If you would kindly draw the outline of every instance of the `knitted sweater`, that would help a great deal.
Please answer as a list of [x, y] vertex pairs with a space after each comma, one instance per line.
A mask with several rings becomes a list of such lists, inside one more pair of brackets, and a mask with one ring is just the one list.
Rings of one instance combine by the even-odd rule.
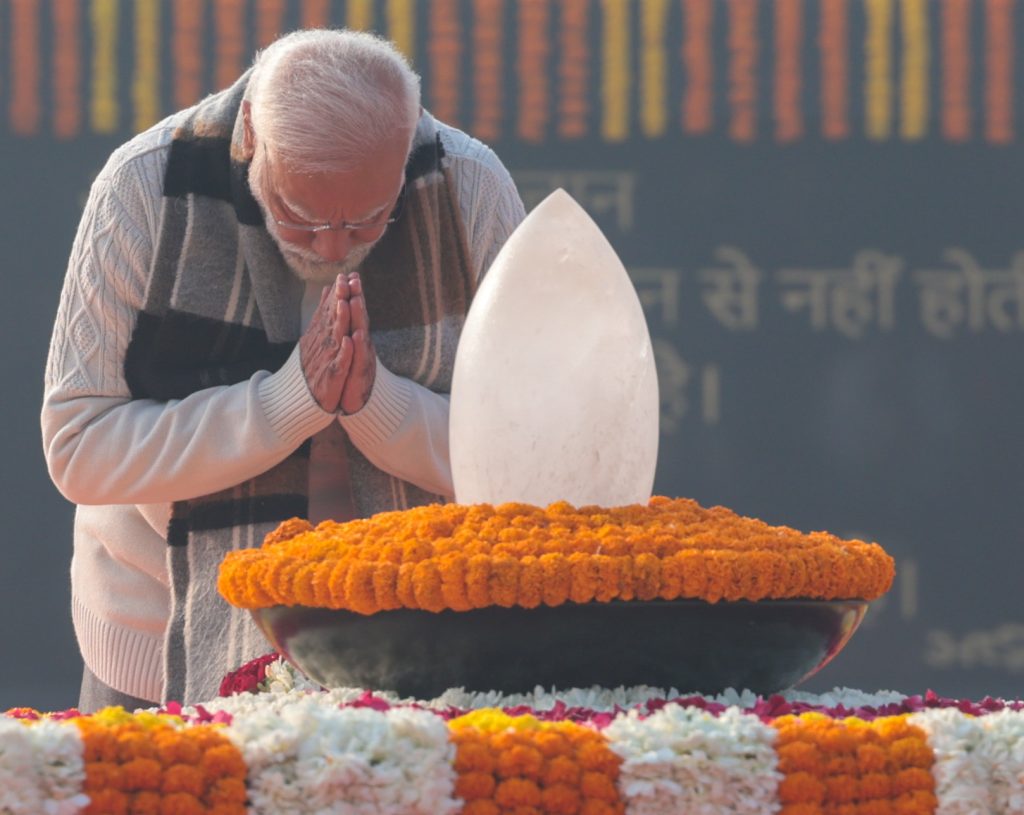
[[[76, 504], [72, 566], [72, 616], [83, 659], [97, 677], [119, 691], [155, 701], [163, 698], [164, 637], [170, 608], [166, 534], [172, 503], [223, 490], [282, 460], [302, 441], [313, 438], [309, 491], [311, 517], [331, 517], [339, 507], [331, 462], [339, 456], [337, 426], [370, 463], [433, 494], [452, 495], [447, 443], [448, 398], [379, 366], [368, 404], [355, 415], [336, 417], [321, 410], [303, 383], [297, 348], [277, 372], [259, 371], [241, 386], [209, 388], [170, 403], [131, 398], [124, 374], [124, 356], [149, 283], [169, 147], [178, 122], [174, 115], [116, 150], [94, 183], [75, 240], [51, 342], [41, 419], [44, 448], [51, 476], [63, 495]], [[438, 123], [468, 240], [472, 267], [479, 279], [525, 212], [510, 177], [491, 150], [457, 130]], [[320, 291], [309, 286], [303, 299], [302, 326], [306, 326]], [[260, 643], [247, 643], [238, 655], [260, 649]]]

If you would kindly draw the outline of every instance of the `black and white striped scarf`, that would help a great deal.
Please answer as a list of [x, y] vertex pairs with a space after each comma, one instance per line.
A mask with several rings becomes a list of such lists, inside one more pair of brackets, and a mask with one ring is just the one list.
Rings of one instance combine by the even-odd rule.
[[[123, 367], [133, 399], [179, 400], [203, 389], [242, 382], [260, 370], [276, 371], [285, 362], [299, 338], [304, 285], [288, 268], [264, 226], [262, 214], [248, 187], [248, 162], [243, 153], [241, 105], [248, 84], [248, 73], [229, 89], [209, 97], [187, 112], [172, 141], [164, 185], [159, 234], [143, 309], [138, 315]], [[465, 231], [436, 122], [425, 112], [421, 117], [406, 170], [406, 198], [402, 213], [360, 267], [377, 356], [388, 369], [440, 393], [449, 391], [458, 336], [476, 284], [469, 258]], [[217, 569], [226, 551], [260, 545], [265, 534], [289, 517], [308, 515], [308, 440], [282, 463], [255, 478], [218, 493], [174, 503], [167, 535], [172, 604], [165, 645], [165, 698], [194, 703], [215, 696], [223, 674], [269, 649], [246, 612], [230, 607], [216, 592]], [[440, 498], [376, 468], [346, 439], [355, 511], [359, 516], [436, 501]]]

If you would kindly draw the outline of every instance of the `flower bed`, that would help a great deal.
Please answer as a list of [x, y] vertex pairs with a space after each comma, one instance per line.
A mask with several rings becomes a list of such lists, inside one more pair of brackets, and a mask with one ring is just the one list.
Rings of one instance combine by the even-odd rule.
[[90, 716], [13, 710], [0, 718], [0, 813], [242, 813], [382, 813], [496, 815], [677, 815], [681, 813], [754, 813], [870, 815], [876, 813], [1021, 813], [1024, 809], [1024, 703], [987, 699], [978, 702], [841, 691], [821, 696], [793, 692], [763, 700], [747, 693], [708, 698], [652, 689], [583, 690], [512, 697], [451, 691], [431, 701], [402, 700], [355, 689], [315, 692], [282, 663], [267, 662], [261, 684], [272, 692], [238, 694], [186, 709], [172, 703], [161, 710], [129, 714], [115, 708]]
[[650, 504], [612, 508], [574, 507], [562, 501], [543, 508], [521, 504], [485, 505], [431, 505], [338, 524], [327, 520], [316, 527], [294, 518], [269, 535], [261, 548], [228, 553], [222, 564], [217, 588], [230, 603], [245, 608], [293, 605], [350, 610], [365, 614], [399, 608], [464, 611], [494, 605], [530, 608], [575, 603], [688, 598], [719, 601], [801, 598], [874, 600], [889, 590], [894, 574], [893, 560], [876, 544], [842, 539], [825, 532], [804, 533], [741, 516], [723, 507], [704, 508], [690, 499], [652, 498]]

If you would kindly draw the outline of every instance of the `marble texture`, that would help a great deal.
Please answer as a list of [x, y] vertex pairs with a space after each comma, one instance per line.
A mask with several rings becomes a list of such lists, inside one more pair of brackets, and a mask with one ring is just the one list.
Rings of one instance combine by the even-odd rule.
[[561, 499], [576, 505], [616, 506], [647, 501], [653, 487], [658, 445], [658, 385], [650, 338], [642, 308], [627, 271], [601, 230], [567, 192], [558, 189], [534, 208], [509, 238], [488, 271], [473, 302], [458, 346], [452, 385], [450, 419], [450, 447], [456, 502], [470, 504], [515, 501], [545, 506]]

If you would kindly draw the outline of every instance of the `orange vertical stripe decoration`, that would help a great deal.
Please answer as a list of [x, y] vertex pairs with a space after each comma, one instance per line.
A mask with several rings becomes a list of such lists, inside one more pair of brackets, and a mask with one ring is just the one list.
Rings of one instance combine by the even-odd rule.
[[160, 34], [161, 0], [134, 0], [133, 7], [135, 19], [135, 69], [132, 87], [135, 117], [134, 128], [136, 132], [141, 132], [157, 122], [160, 117]]
[[80, 811], [82, 815], [149, 815], [201, 815], [206, 812], [221, 815], [246, 815], [246, 763], [240, 751], [216, 725], [200, 725], [184, 728], [172, 718], [149, 713], [129, 714], [119, 707], [107, 707], [90, 716], [76, 717], [71, 723], [80, 730], [84, 771], [82, 790], [89, 798], [89, 805]]
[[172, 7], [174, 24], [172, 48], [174, 73], [174, 102], [176, 107], [181, 108], [187, 107], [197, 102], [202, 93], [202, 55], [201, 34], [204, 6], [203, 0], [176, 0]]
[[456, 773], [455, 793], [464, 803], [461, 815], [540, 815], [546, 813], [593, 815], [624, 815], [625, 805], [617, 785], [622, 761], [610, 748], [605, 738], [596, 730], [571, 722], [541, 722], [531, 716], [512, 717], [496, 709], [482, 709], [450, 721], [451, 740], [455, 746], [454, 769]]
[[902, 61], [901, 82], [901, 137], [906, 140], [920, 140], [927, 134], [929, 114], [930, 85], [929, 81], [930, 51], [929, 0], [901, 0]]
[[800, 138], [804, 131], [803, 113], [801, 108], [803, 24], [804, 11], [803, 0], [776, 0], [774, 7], [775, 15], [775, 94], [774, 98], [776, 133], [776, 139], [781, 142], [791, 142]]
[[685, 30], [682, 51], [682, 59], [686, 77], [686, 89], [684, 93], [682, 126], [685, 133], [709, 133], [713, 125], [713, 60], [712, 56], [714, 5], [714, 0], [683, 0]]
[[415, 0], [387, 0], [386, 12], [388, 36], [395, 45], [408, 59], [412, 63], [415, 58], [416, 4]]
[[971, 0], [944, 0], [942, 7], [942, 126], [943, 134], [949, 141], [962, 142], [971, 139], [972, 117], [970, 93], [971, 73]]
[[821, 26], [819, 36], [819, 45], [821, 52], [821, 62], [822, 132], [826, 138], [831, 140], [846, 139], [849, 134], [849, 63], [848, 0], [821, 0]]
[[118, 68], [119, 14], [119, 0], [91, 0], [91, 24], [93, 43], [91, 105], [91, 125], [94, 131], [101, 133], [112, 133], [118, 128], [119, 116], [117, 72]]
[[729, 34], [728, 38], [730, 54], [729, 85], [729, 101], [731, 109], [730, 135], [736, 142], [751, 143], [757, 136], [757, 74], [759, 51], [757, 18], [759, 7], [758, 0], [733, 0], [729, 4]]
[[346, 20], [346, 26], [351, 29], [358, 30], [372, 30], [374, 22], [374, 4], [373, 0], [348, 0]]
[[893, 15], [892, 0], [866, 0], [867, 23], [865, 38], [865, 112], [867, 135], [871, 140], [884, 140], [890, 136], [891, 128], [893, 92], [892, 87], [892, 47]]
[[504, 0], [473, 0], [474, 23], [472, 36], [473, 44], [473, 65], [474, 111], [472, 133], [485, 142], [498, 140], [501, 130], [503, 85], [502, 52]]
[[517, 61], [518, 97], [517, 135], [525, 141], [539, 143], [544, 140], [549, 120], [550, 95], [548, 62], [551, 50], [549, 33], [551, 16], [548, 0], [518, 0], [516, 6], [518, 13]]
[[54, 103], [53, 128], [58, 138], [65, 139], [71, 138], [79, 133], [81, 126], [81, 101], [80, 86], [82, 69], [80, 39], [81, 33], [80, 0], [53, 0], [54, 47], [53, 66], [53, 81]]
[[302, 28], [328, 28], [330, 25], [330, 0], [302, 0], [300, 20], [300, 24]]
[[215, 14], [216, 54], [214, 83], [217, 90], [230, 86], [242, 73], [246, 48], [245, 39], [245, 0], [215, 0], [214, 10]]
[[272, 43], [282, 32], [284, 13], [285, 9], [284, 0], [257, 0], [257, 22], [256, 27], [258, 48], [263, 48]]
[[782, 776], [778, 786], [779, 815], [810, 815], [817, 812], [838, 815], [842, 813], [928, 815], [935, 812], [938, 806], [932, 769], [935, 757], [923, 730], [908, 723], [906, 716], [881, 717], [869, 722], [853, 718], [835, 719], [816, 713], [780, 716], [770, 723], [779, 733], [774, 747], [779, 759], [778, 769]]
[[462, 47], [458, 0], [434, 0], [429, 7], [430, 15], [430, 41], [428, 47], [428, 54], [430, 62], [430, 102], [433, 114], [444, 122], [457, 126], [460, 98], [461, 63]]
[[557, 6], [560, 12], [559, 45], [558, 52], [558, 121], [557, 128], [559, 136], [565, 139], [575, 139], [585, 137], [587, 130], [587, 119], [590, 107], [588, 96], [589, 74], [589, 45], [588, 30], [589, 0], [563, 0]]
[[986, 90], [985, 97], [986, 119], [986, 137], [991, 143], [1008, 144], [1014, 139], [1014, 109], [1013, 104], [1014, 82], [1014, 40], [1016, 29], [1014, 18], [1015, 0], [986, 0]]
[[20, 135], [34, 134], [39, 130], [41, 116], [40, 89], [39, 0], [12, 0], [11, 7], [11, 89], [10, 114], [13, 130]]
[[642, 41], [641, 50], [641, 127], [647, 137], [658, 137], [665, 133], [667, 122], [667, 60], [665, 44], [668, 10], [668, 0], [645, 0], [640, 4]]
[[619, 142], [628, 139], [630, 124], [631, 53], [631, 0], [602, 0], [603, 11], [602, 28], [602, 135], [607, 141]]

